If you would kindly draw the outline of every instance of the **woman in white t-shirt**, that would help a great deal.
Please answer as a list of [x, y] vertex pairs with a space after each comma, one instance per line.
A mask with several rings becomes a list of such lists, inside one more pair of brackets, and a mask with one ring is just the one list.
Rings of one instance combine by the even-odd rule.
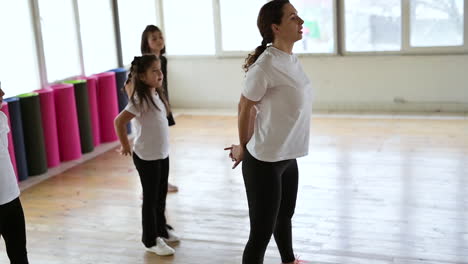
[[[20, 192], [15, 174], [8, 150], [8, 138], [7, 136], [10, 131], [7, 117], [4, 113], [0, 111], [0, 237], [3, 237], [6, 245], [6, 250], [11, 263], [20, 264], [28, 264], [26, 245], [26, 240], [25, 221], [23, 209], [19, 198]], [[2, 104], [4, 93], [0, 87], [0, 108]]]
[[[132, 155], [135, 166], [139, 174], [143, 192], [142, 219], [142, 241], [148, 251], [161, 255], [172, 255], [176, 251], [165, 243], [179, 241], [177, 234], [167, 227], [165, 213], [169, 168], [169, 132], [167, 115], [170, 111], [169, 104], [165, 98], [162, 88], [163, 75], [161, 71], [161, 64], [159, 58], [154, 55], [143, 55], [142, 57], [134, 57], [127, 82], [132, 82], [133, 86], [128, 105], [115, 119], [115, 128], [121, 144], [121, 155]], [[126, 129], [127, 125], [134, 118], [135, 134], [133, 149], [133, 155], [129, 142]]]
[[303, 21], [298, 15], [296, 9], [286, 0], [273, 0], [264, 5], [260, 11], [257, 22], [263, 40], [260, 46], [256, 48], [255, 52], [247, 57], [244, 67], [246, 72], [245, 82], [239, 104], [238, 125], [240, 144], [225, 148], [230, 151], [229, 157], [235, 162], [233, 169], [243, 160], [242, 169], [249, 207], [250, 225], [250, 235], [243, 254], [243, 264], [256, 264], [263, 263], [264, 254], [272, 234], [274, 235], [283, 263], [298, 263], [295, 257], [292, 245], [291, 219], [294, 213], [298, 187], [298, 170], [296, 158], [308, 155], [310, 118], [312, 105], [312, 90], [310, 82], [297, 58], [292, 52], [294, 43], [302, 38], [302, 27]]

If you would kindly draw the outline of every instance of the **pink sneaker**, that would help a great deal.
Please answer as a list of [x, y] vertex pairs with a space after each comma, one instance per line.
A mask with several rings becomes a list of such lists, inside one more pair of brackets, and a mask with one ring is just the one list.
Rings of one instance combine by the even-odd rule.
[[300, 256], [296, 256], [296, 260], [295, 260], [294, 264], [306, 264], [307, 262], [308, 261], [300, 260]]
[[307, 262], [308, 261], [300, 260], [300, 257], [296, 255], [295, 258], [296, 258], [294, 262], [292, 263], [297, 264], [306, 264]]

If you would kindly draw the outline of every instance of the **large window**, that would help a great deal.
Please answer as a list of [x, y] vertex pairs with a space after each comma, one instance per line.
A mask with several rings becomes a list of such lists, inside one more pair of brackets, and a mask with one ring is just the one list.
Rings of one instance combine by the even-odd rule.
[[115, 30], [113, 18], [113, 9], [110, 0], [101, 0], [97, 1], [93, 0], [79, 0], [78, 2], [83, 52], [85, 71], [86, 75], [98, 73], [118, 67]]
[[121, 39], [122, 45], [122, 53], [124, 66], [130, 64], [134, 56], [138, 56], [141, 55], [140, 45], [142, 32], [147, 25], [152, 24], [162, 28], [158, 24], [156, 4], [156, 0], [141, 0], [137, 3], [132, 0], [118, 0]]
[[[263, 0], [241, 0], [237, 1], [227, 0], [219, 0], [219, 16], [221, 27], [221, 53], [236, 51], [251, 51], [261, 44], [262, 40], [257, 25], [257, 19], [260, 8], [269, 1]], [[295, 45], [295, 53], [335, 53], [335, 11], [334, 0], [292, 0], [291, 2], [298, 11], [299, 16], [304, 20], [303, 31], [304, 32], [303, 39]]]
[[74, 10], [73, 5], [73, 0], [38, 0], [39, 7], [42, 36], [44, 47], [45, 59], [48, 81], [51, 82], [81, 74], [81, 66], [78, 41], [78, 37]]
[[345, 9], [344, 24], [344, 38], [345, 52], [389, 52], [409, 54], [415, 53], [442, 52], [446, 53], [463, 51], [468, 53], [468, 48], [465, 42], [465, 28], [467, 22], [464, 15], [465, 5], [464, 0], [342, 0]]
[[0, 1], [0, 34], [1, 38], [0, 45], [0, 80], [2, 84], [2, 88], [6, 94], [5, 97], [9, 97], [34, 90], [40, 88], [40, 84], [39, 69], [37, 61], [38, 56], [36, 50], [33, 24], [31, 18], [31, 13], [29, 1]]
[[[373, 53], [402, 54], [415, 54], [437, 52], [449, 53], [454, 52], [468, 52], [465, 29], [467, 22], [464, 14], [467, 0], [290, 0], [304, 21], [303, 30], [303, 39], [295, 44], [294, 53], [319, 54], [335, 54], [339, 52], [344, 54]], [[202, 0], [198, 1], [184, 0], [164, 0], [164, 23], [169, 55], [244, 55], [257, 47], [261, 42], [256, 20], [260, 9], [269, 0]]]
[[411, 36], [411, 46], [416, 47], [445, 46], [459, 46], [464, 44], [464, 5], [463, 0], [410, 0]]
[[212, 0], [163, 0], [164, 21], [166, 42], [166, 50], [169, 55], [215, 55], [215, 50], [214, 23], [213, 18], [213, 7]]
[[401, 5], [401, 0], [345, 0], [345, 41], [346, 51], [397, 51], [401, 49], [402, 24]]
[[259, 10], [266, 2], [265, 0], [239, 0], [235, 1], [229, 0], [220, 0], [220, 13], [222, 41], [222, 51], [251, 51], [261, 44], [262, 39], [257, 26], [257, 18]]
[[[127, 66], [135, 55], [140, 55], [141, 33], [147, 25], [154, 24], [163, 30], [165, 36], [167, 55], [245, 56], [247, 52], [254, 50], [261, 42], [256, 20], [260, 9], [268, 0], [140, 0], [136, 4], [131, 0], [117, 0], [119, 14], [114, 14], [113, 0], [33, 0], [29, 1], [0, 1], [0, 56], [0, 80], [8, 97], [40, 88], [42, 83], [57, 81], [83, 73], [88, 75], [105, 71], [118, 67], [119, 59], [114, 21], [115, 16], [119, 16], [122, 62]], [[468, 53], [468, 20], [465, 14], [468, 0], [290, 0], [304, 21], [303, 38], [294, 45], [294, 53], [317, 54], [359, 54], [363, 53], [410, 54], [433, 54]]]
[[291, 2], [295, 7], [300, 17], [304, 20], [303, 29], [303, 39], [298, 43], [296, 43], [294, 52], [299, 53], [335, 53], [335, 11], [334, 0], [292, 0]]

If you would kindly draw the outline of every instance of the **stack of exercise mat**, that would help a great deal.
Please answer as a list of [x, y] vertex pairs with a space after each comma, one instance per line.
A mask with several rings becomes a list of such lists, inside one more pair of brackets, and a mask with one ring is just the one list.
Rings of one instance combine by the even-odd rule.
[[128, 101], [126, 94], [122, 91], [126, 78], [126, 70], [121, 68], [79, 79], [51, 85], [45, 88], [5, 99], [0, 109], [8, 116], [11, 133], [8, 135], [10, 157], [19, 182], [31, 176], [39, 175], [47, 172], [48, 168], [56, 167], [62, 162], [79, 159], [84, 154], [92, 152], [94, 148], [102, 143], [114, 142], [118, 139], [114, 129], [113, 121], [118, 114], [126, 105]]

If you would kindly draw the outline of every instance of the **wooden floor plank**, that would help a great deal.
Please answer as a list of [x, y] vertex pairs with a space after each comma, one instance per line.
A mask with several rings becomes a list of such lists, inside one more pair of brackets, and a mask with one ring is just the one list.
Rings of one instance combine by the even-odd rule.
[[[293, 231], [296, 253], [311, 264], [429, 264], [468, 263], [468, 124], [466, 120], [350, 118], [329, 118], [323, 116], [312, 119], [310, 155], [299, 160], [300, 186]], [[161, 257], [145, 252], [141, 243], [141, 189], [138, 177], [130, 158], [120, 156], [113, 150], [42, 182], [23, 191], [21, 198], [26, 215], [29, 257], [32, 264], [124, 263], [199, 264], [203, 263], [238, 264], [248, 235], [248, 213], [244, 187], [240, 169], [233, 170], [223, 147], [237, 141], [236, 118], [231, 116], [198, 116], [182, 115], [177, 118], [177, 125], [171, 128], [171, 182], [179, 186], [180, 191], [167, 197], [167, 218], [183, 237], [182, 241], [175, 245], [176, 255], [172, 257]], [[273, 238], [265, 257], [265, 263], [281, 263]], [[0, 245], [0, 263], [8, 263], [3, 241]]]

